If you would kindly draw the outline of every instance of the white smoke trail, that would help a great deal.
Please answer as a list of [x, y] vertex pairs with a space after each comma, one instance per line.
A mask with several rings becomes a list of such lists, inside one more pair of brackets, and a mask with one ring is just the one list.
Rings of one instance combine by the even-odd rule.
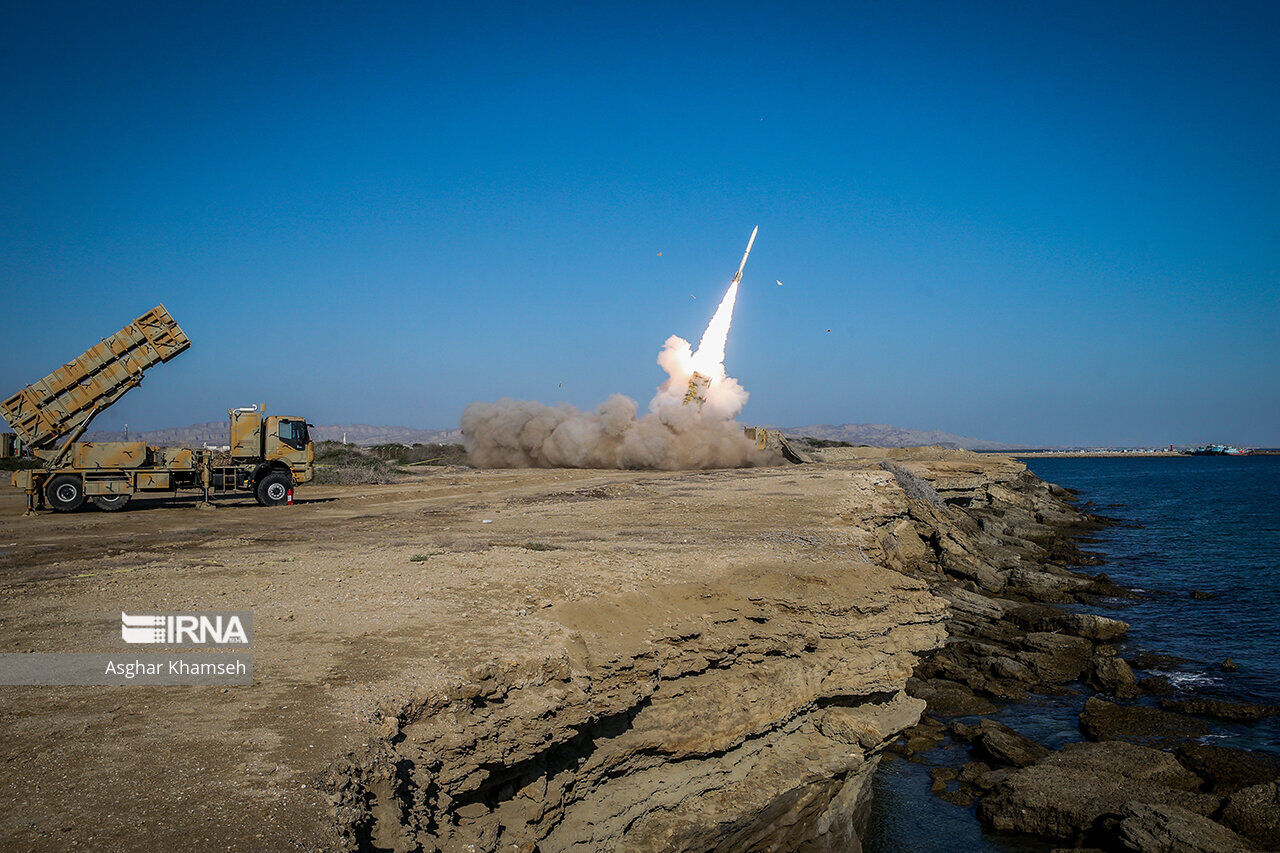
[[691, 363], [694, 370], [708, 376], [714, 381], [723, 378], [725, 374], [723, 363], [728, 334], [736, 301], [738, 284], [735, 280], [730, 286], [707, 327], [700, 341], [698, 349], [693, 355]]
[[[461, 423], [465, 444], [472, 461], [481, 467], [562, 467], [678, 470], [775, 464], [780, 461], [775, 452], [758, 450], [734, 419], [747, 402], [748, 394], [734, 378], [726, 376], [722, 360], [737, 293], [737, 282], [731, 284], [703, 335], [696, 354], [687, 341], [673, 334], [665, 343], [657, 362], [669, 374], [649, 404], [649, 412], [639, 417], [637, 403], [619, 393], [612, 396], [591, 413], [566, 404], [552, 406], [530, 401], [500, 400], [495, 403], [472, 403], [463, 413]], [[682, 402], [694, 370], [712, 379], [702, 406]]]

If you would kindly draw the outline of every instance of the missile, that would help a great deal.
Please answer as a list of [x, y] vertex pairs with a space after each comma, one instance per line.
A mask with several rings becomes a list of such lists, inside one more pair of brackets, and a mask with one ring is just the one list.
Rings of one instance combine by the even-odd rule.
[[735, 284], [740, 283], [745, 265], [758, 231], [758, 225], [753, 229], [739, 267], [732, 280], [731, 284]]
[[[683, 401], [684, 405], [693, 404], [700, 408], [704, 403], [712, 381], [711, 377], [696, 371], [691, 374]], [[758, 232], [758, 226], [753, 229], [738, 269], [732, 279], [730, 287], [734, 287], [740, 283], [748, 257]]]

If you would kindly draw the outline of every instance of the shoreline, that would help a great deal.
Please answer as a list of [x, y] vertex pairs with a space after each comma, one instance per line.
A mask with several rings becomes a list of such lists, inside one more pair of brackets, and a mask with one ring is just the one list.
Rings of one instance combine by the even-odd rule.
[[[928, 766], [931, 794], [951, 804], [975, 808], [970, 817], [991, 831], [1036, 837], [1045, 843], [1152, 849], [1135, 841], [1156, 835], [1191, 849], [1274, 849], [1278, 843], [1276, 789], [1280, 766], [1273, 754], [1201, 743], [1228, 723], [1280, 714], [1280, 708], [1199, 695], [1192, 679], [1180, 679], [1167, 669], [1176, 660], [1150, 649], [1127, 659], [1119, 652], [1130, 625], [1096, 612], [1101, 604], [1114, 613], [1142, 593], [1115, 585], [1105, 574], [1088, 575], [1079, 568], [1105, 563], [1105, 556], [1085, 550], [1098, 531], [1124, 522], [1090, 513], [1073, 491], [1045, 483], [1077, 519], [1056, 519], [1048, 536], [1036, 540], [1046, 553], [1038, 568], [1049, 571], [1016, 591], [979, 587], [953, 599], [946, 646], [924, 655], [908, 692], [929, 702], [920, 724], [905, 733], [894, 749], [903, 759]], [[1018, 731], [1018, 721], [1002, 711], [1029, 706], [1035, 698], [1067, 697], [1078, 710], [1080, 735], [1053, 750]], [[1101, 453], [1045, 453], [1037, 456], [1093, 457]], [[1120, 456], [1180, 454], [1114, 454]]]

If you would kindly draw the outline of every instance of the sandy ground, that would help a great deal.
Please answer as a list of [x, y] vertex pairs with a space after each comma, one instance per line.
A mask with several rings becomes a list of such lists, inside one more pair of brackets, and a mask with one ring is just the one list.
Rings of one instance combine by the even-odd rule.
[[324, 848], [337, 844], [326, 796], [318, 788], [334, 759], [360, 747], [376, 728], [378, 707], [458, 683], [478, 664], [539, 658], [569, 642], [563, 622], [551, 617], [567, 601], [637, 592], [725, 573], [761, 561], [845, 559], [858, 534], [840, 521], [851, 472], [845, 466], [815, 465], [707, 473], [541, 470], [499, 471], [440, 470], [394, 486], [303, 487], [298, 505], [264, 510], [249, 500], [224, 500], [216, 510], [196, 510], [194, 500], [138, 502], [127, 511], [22, 517], [23, 499], [14, 489], [0, 492], [0, 652], [120, 652], [119, 611], [253, 610], [255, 623], [255, 683], [250, 687], [0, 687], [2, 833], [16, 849]]

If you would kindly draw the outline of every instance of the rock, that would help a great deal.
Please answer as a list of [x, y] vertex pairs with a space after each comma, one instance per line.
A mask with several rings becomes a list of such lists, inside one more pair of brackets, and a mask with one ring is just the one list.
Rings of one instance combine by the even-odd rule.
[[944, 725], [930, 718], [925, 718], [915, 725], [901, 732], [897, 740], [890, 744], [888, 748], [913, 760], [919, 760], [911, 757], [936, 747], [945, 735], [947, 730]]
[[1265, 753], [1197, 743], [1189, 743], [1179, 746], [1174, 752], [1180, 763], [1206, 781], [1209, 790], [1215, 793], [1231, 794], [1241, 789], [1280, 780], [1280, 761]]
[[1201, 780], [1177, 762], [1171, 754], [1124, 742], [1070, 744], [1029, 767], [1016, 770], [992, 789], [979, 803], [979, 818], [997, 830], [1024, 832], [1051, 839], [1076, 840], [1103, 816], [1118, 814], [1128, 802], [1174, 805], [1203, 816], [1210, 814], [1220, 805], [1220, 798], [1195, 791]]
[[1138, 705], [1120, 706], [1095, 697], [1088, 698], [1080, 717], [1081, 730], [1092, 740], [1123, 740], [1151, 746], [1169, 745], [1208, 734], [1210, 729], [1202, 720]]
[[917, 755], [919, 753], [927, 751], [937, 746], [938, 741], [921, 736], [916, 735], [907, 737], [903, 743], [902, 753], [909, 757]]
[[1050, 632], [1033, 632], [1027, 634], [1023, 642], [1023, 650], [1017, 654], [1017, 658], [1032, 667], [1043, 681], [1050, 683], [1062, 683], [1074, 681], [1082, 676], [1089, 664], [1092, 653], [1092, 643], [1083, 638]]
[[1209, 600], [1217, 597], [1215, 594], [1200, 590], [1190, 590], [1190, 598], [1197, 600]]
[[959, 771], [957, 768], [944, 766], [937, 766], [930, 769], [929, 774], [932, 780], [945, 783], [957, 779], [959, 775]]
[[1004, 603], [980, 594], [968, 591], [955, 585], [948, 585], [938, 590], [938, 594], [950, 602], [954, 614], [964, 614], [978, 619], [995, 621], [1003, 617], [1006, 609]]
[[1142, 652], [1132, 662], [1135, 668], [1146, 671], [1175, 669], [1181, 664], [1188, 663], [1187, 659], [1178, 656], [1151, 652]]
[[967, 808], [974, 802], [976, 796], [972, 788], [968, 786], [960, 786], [959, 788], [951, 790], [945, 790], [936, 794], [940, 799], [958, 806]]
[[929, 773], [931, 780], [931, 787], [930, 789], [932, 793], [938, 794], [947, 789], [947, 783], [957, 778], [958, 772], [955, 768], [942, 766], [931, 767]]
[[1140, 693], [1135, 675], [1127, 662], [1118, 656], [1110, 656], [1096, 655], [1091, 662], [1086, 682], [1096, 690], [1109, 693], [1123, 699], [1132, 699], [1137, 697]]
[[991, 789], [997, 786], [1015, 772], [1018, 768], [1004, 767], [984, 773], [977, 777], [974, 781], [975, 786], [980, 789], [986, 791]]
[[1060, 569], [1060, 573], [1020, 566], [1010, 570], [1006, 575], [1008, 586], [1025, 593], [1030, 592], [1042, 601], [1052, 595], [1080, 591], [1092, 587], [1092, 580]]
[[1098, 573], [1092, 577], [1092, 582], [1089, 591], [1096, 596], [1118, 598], [1124, 597], [1133, 598], [1138, 596], [1132, 590], [1118, 585], [1105, 573]]
[[1254, 722], [1272, 716], [1280, 715], [1280, 707], [1275, 706], [1207, 699], [1191, 699], [1189, 700], [1165, 700], [1160, 702], [1160, 707], [1167, 710], [1185, 714], [1191, 714], [1225, 720], [1248, 722]]
[[1223, 822], [1232, 829], [1248, 838], [1264, 850], [1280, 850], [1280, 783], [1272, 782], [1243, 789], [1231, 795], [1222, 815]]
[[1062, 628], [1065, 632], [1097, 641], [1107, 641], [1121, 637], [1128, 632], [1129, 625], [1123, 621], [1101, 616], [1094, 614], [1067, 614]]
[[1222, 662], [1221, 669], [1229, 672], [1238, 671], [1239, 666], [1233, 659], [1229, 657]]
[[967, 555], [946, 547], [947, 539], [943, 538], [944, 550], [941, 556], [941, 563], [945, 572], [955, 578], [972, 581], [979, 587], [990, 592], [1000, 592], [1005, 584], [1004, 578], [992, 568]]
[[1122, 636], [1127, 633], [1129, 626], [1126, 622], [1093, 614], [1065, 612], [1053, 607], [1029, 604], [1020, 606], [1009, 611], [1009, 618], [1030, 631], [1063, 633], [1092, 640], [1105, 642]]
[[1042, 604], [1023, 604], [1010, 608], [1007, 612], [1007, 618], [1011, 621], [1029, 631], [1054, 631], [1052, 624], [1065, 612], [1058, 608]]
[[991, 768], [985, 763], [981, 761], [971, 761], [960, 767], [959, 778], [963, 782], [973, 783], [980, 778], [991, 772]]
[[1152, 676], [1138, 680], [1138, 685], [1141, 691], [1149, 695], [1158, 696], [1171, 696], [1176, 693], [1176, 689], [1164, 676]]
[[981, 715], [995, 712], [996, 706], [987, 700], [976, 696], [971, 689], [964, 685], [953, 681], [942, 679], [924, 679], [912, 678], [907, 681], [906, 691], [910, 696], [925, 700], [931, 713], [943, 716]]
[[988, 667], [992, 674], [997, 677], [1016, 681], [1028, 684], [1034, 684], [1040, 680], [1032, 669], [1025, 664], [1005, 656], [995, 656], [988, 659]]
[[817, 724], [819, 731], [828, 737], [847, 743], [860, 745], [863, 749], [871, 750], [901, 731], [918, 723], [926, 705], [925, 701], [900, 693], [888, 702], [850, 707], [831, 707], [826, 709], [819, 718]]
[[953, 732], [972, 743], [977, 753], [997, 764], [1024, 767], [1034, 763], [1050, 753], [1048, 749], [1004, 724], [993, 720], [984, 720], [973, 726], [953, 726]]
[[1177, 806], [1131, 802], [1126, 804], [1121, 812], [1117, 835], [1120, 842], [1126, 849], [1148, 853], [1233, 853], [1250, 848], [1246, 840], [1229, 829], [1203, 816]]

